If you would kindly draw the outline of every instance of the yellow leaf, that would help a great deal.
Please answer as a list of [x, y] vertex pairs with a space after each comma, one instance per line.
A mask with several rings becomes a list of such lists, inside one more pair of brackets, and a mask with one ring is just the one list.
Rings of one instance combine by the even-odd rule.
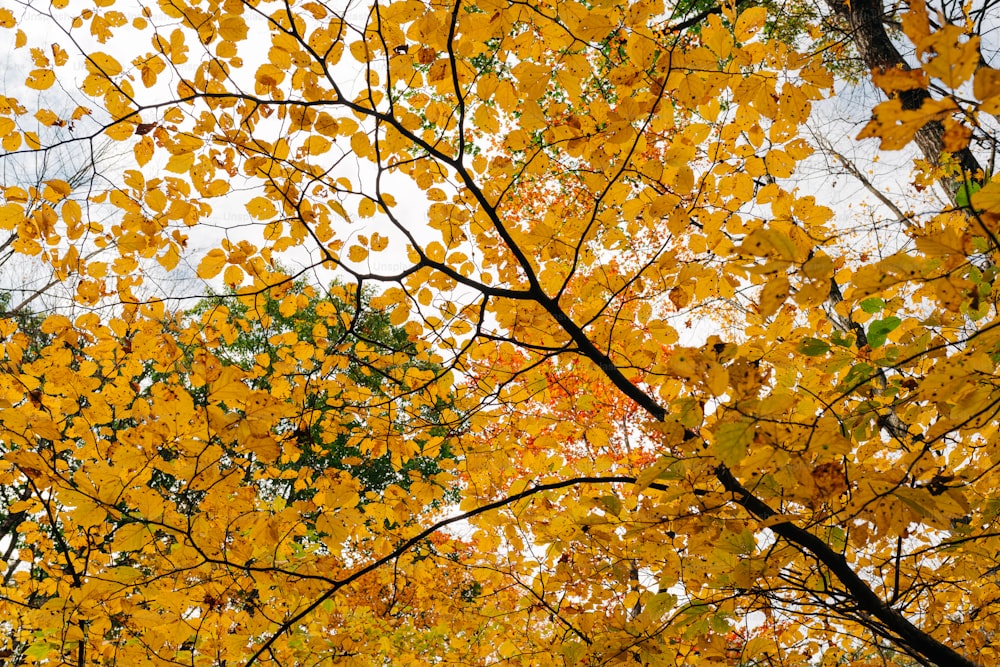
[[796, 162], [790, 155], [784, 151], [779, 149], [773, 149], [766, 154], [764, 159], [767, 170], [770, 175], [776, 178], [788, 178], [794, 173]]
[[783, 274], [779, 274], [766, 283], [761, 293], [759, 305], [760, 314], [764, 317], [769, 317], [779, 310], [790, 294], [790, 286], [787, 276]]
[[765, 257], [777, 255], [778, 258], [787, 261], [796, 262], [802, 259], [803, 252], [789, 235], [777, 229], [759, 228], [752, 231], [744, 240], [739, 249], [743, 253], [758, 257]]
[[32, 432], [37, 436], [50, 441], [56, 441], [62, 438], [62, 432], [53, 420], [47, 417], [37, 416], [32, 419], [31, 426]]
[[755, 430], [754, 423], [748, 419], [735, 422], [726, 422], [714, 428], [711, 452], [721, 461], [728, 466], [734, 466], [745, 456], [754, 438]]
[[425, 252], [426, 256], [433, 262], [442, 262], [445, 257], [445, 250], [441, 243], [435, 241], [427, 245]]
[[258, 68], [256, 75], [257, 91], [262, 94], [270, 91], [281, 83], [285, 77], [285, 72], [272, 64], [264, 64]]
[[918, 48], [922, 52], [924, 49], [923, 45], [930, 35], [930, 28], [928, 12], [926, 6], [925, 0], [910, 0], [908, 3], [910, 9], [901, 16], [901, 26], [904, 33]]
[[324, 155], [328, 153], [332, 144], [330, 140], [318, 135], [310, 135], [303, 143], [303, 149], [311, 155]]
[[970, 199], [972, 205], [976, 210], [1000, 214], [1000, 180], [994, 179], [977, 192], [973, 193]]
[[856, 137], [860, 139], [876, 137], [881, 140], [881, 148], [885, 150], [899, 150], [911, 142], [916, 132], [932, 121], [939, 121], [957, 110], [956, 102], [952, 98], [934, 99], [926, 99], [920, 108], [915, 110], [903, 109], [901, 100], [897, 97], [881, 103], [873, 109], [873, 118]]
[[732, 52], [733, 46], [733, 36], [731, 32], [722, 25], [721, 21], [717, 15], [711, 15], [707, 21], [708, 25], [704, 26], [702, 30], [702, 41], [706, 45], [722, 60], [728, 59]]
[[734, 34], [736, 41], [742, 43], [747, 41], [753, 37], [764, 25], [767, 17], [767, 12], [766, 8], [759, 6], [755, 6], [743, 11], [738, 17], [735, 25]]
[[122, 73], [122, 67], [118, 61], [113, 57], [103, 52], [93, 52], [87, 55], [86, 68], [90, 71], [110, 78], [118, 75]]
[[221, 179], [215, 179], [209, 185], [207, 195], [211, 197], [219, 197], [229, 193], [230, 189], [230, 185], [229, 182]]
[[498, 651], [499, 655], [505, 660], [509, 660], [521, 652], [516, 645], [509, 639], [500, 644]]
[[637, 476], [635, 484], [633, 486], [633, 491], [637, 494], [649, 487], [655, 481], [669, 468], [679, 460], [670, 456], [660, 456], [653, 464], [648, 466]]
[[157, 36], [157, 43], [161, 48], [163, 53], [168, 56], [171, 62], [176, 65], [180, 65], [186, 63], [188, 59], [187, 53], [188, 49], [185, 43], [185, 34], [179, 29], [174, 29], [171, 34], [168, 41], [164, 41]]
[[218, 32], [220, 37], [225, 40], [235, 42], [243, 41], [248, 36], [248, 28], [246, 23], [242, 16], [234, 14], [221, 16]]
[[255, 197], [246, 204], [246, 209], [252, 217], [258, 220], [273, 220], [277, 215], [277, 209], [272, 201], [264, 197]]
[[225, 268], [224, 275], [224, 281], [227, 286], [233, 288], [238, 287], [243, 281], [244, 275], [243, 270], [238, 266], [234, 265], [230, 265]]
[[244, 372], [234, 365], [224, 367], [219, 377], [211, 383], [209, 395], [213, 402], [226, 402], [231, 408], [240, 403], [244, 400], [248, 392], [247, 386], [243, 382]]
[[61, 209], [62, 216], [68, 227], [72, 229], [82, 223], [82, 209], [80, 205], [76, 200], [68, 199], [63, 202]]
[[364, 132], [359, 131], [353, 134], [351, 138], [351, 148], [355, 155], [362, 158], [365, 158], [370, 156], [372, 152], [372, 147], [368, 137]]
[[962, 29], [953, 25], [946, 25], [935, 33], [924, 43], [937, 53], [923, 68], [928, 75], [938, 78], [949, 88], [956, 89], [963, 85], [975, 72], [979, 62], [979, 38], [975, 36], [966, 39]]
[[910, 488], [906, 486], [900, 486], [892, 490], [893, 495], [900, 500], [920, 517], [924, 523], [936, 528], [947, 530], [951, 525], [950, 520], [962, 514], [961, 507], [942, 496], [935, 497], [931, 495], [927, 489], [915, 488]]
[[176, 244], [170, 242], [162, 254], [157, 257], [158, 262], [168, 271], [172, 271], [178, 265], [181, 256]]
[[348, 258], [353, 262], [361, 262], [368, 258], [369, 250], [358, 245], [352, 245], [349, 249]]
[[587, 41], [599, 41], [606, 37], [613, 27], [605, 11], [596, 8], [591, 9], [575, 2], [568, 2], [563, 5], [567, 23], [572, 33], [580, 39]]
[[25, 81], [25, 85], [30, 88], [37, 90], [45, 90], [52, 86], [56, 79], [55, 72], [49, 69], [35, 69], [30, 72], [28, 77]]
[[139, 166], [143, 166], [149, 162], [153, 154], [154, 146], [152, 139], [148, 136], [143, 136], [133, 147], [133, 151], [136, 161]]
[[282, 317], [289, 318], [293, 316], [298, 310], [298, 300], [295, 294], [284, 297], [279, 305], [279, 313]]
[[105, 262], [90, 262], [87, 266], [87, 273], [91, 278], [100, 279], [106, 277], [108, 270], [108, 264]]
[[966, 237], [957, 229], [946, 227], [932, 233], [916, 236], [915, 243], [917, 249], [925, 255], [941, 257], [954, 256], [966, 258]]
[[505, 141], [505, 146], [513, 151], [519, 151], [523, 150], [529, 145], [530, 135], [523, 130], [517, 129], [507, 134]]
[[974, 94], [981, 102], [979, 107], [982, 112], [996, 115], [1000, 113], [1000, 70], [987, 67], [982, 67], [977, 71], [975, 75], [973, 88]]
[[245, 444], [248, 450], [252, 452], [259, 460], [267, 463], [274, 462], [280, 455], [282, 450], [279, 444], [275, 438], [270, 436], [254, 437], [247, 438]]
[[401, 326], [409, 319], [409, 305], [404, 302], [394, 307], [390, 314], [390, 323], [394, 326]]
[[376, 204], [372, 199], [365, 197], [358, 203], [358, 213], [360, 217], [367, 218], [374, 216], [376, 212]]
[[217, 248], [209, 251], [199, 264], [197, 274], [201, 279], [210, 279], [218, 275], [227, 261], [225, 252]]
[[803, 265], [803, 273], [809, 278], [813, 280], [829, 280], [833, 275], [835, 267], [833, 262], [829, 256], [821, 252], [816, 254]]
[[70, 184], [63, 180], [59, 179], [50, 179], [45, 182], [45, 188], [42, 194], [43, 198], [50, 202], [55, 203], [62, 200], [70, 194], [72, 190]]
[[187, 152], [176, 155], [172, 155], [168, 160], [165, 166], [166, 170], [176, 173], [185, 173], [191, 170], [194, 164], [194, 160], [195, 156], [193, 152]]
[[47, 109], [41, 109], [35, 113], [35, 118], [44, 125], [51, 126], [61, 123], [60, 118], [53, 112]]
[[339, 123], [331, 116], [325, 112], [320, 112], [313, 126], [314, 130], [320, 134], [330, 137], [336, 137], [339, 131]]
[[904, 70], [899, 68], [893, 68], [883, 71], [873, 71], [872, 76], [872, 82], [890, 95], [900, 91], [916, 89], [924, 89], [928, 86], [929, 80], [927, 74], [921, 69]]
[[147, 525], [140, 522], [124, 525], [116, 531], [113, 544], [116, 551], [127, 552], [136, 551], [142, 548], [142, 546], [152, 539], [152, 535]]

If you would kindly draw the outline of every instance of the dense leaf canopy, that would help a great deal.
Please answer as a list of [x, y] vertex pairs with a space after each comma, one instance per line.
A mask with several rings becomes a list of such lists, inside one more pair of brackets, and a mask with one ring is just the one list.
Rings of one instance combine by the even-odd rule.
[[[38, 292], [0, 302], [0, 553], [0, 662], [22, 665], [312, 665], [316, 664], [991, 665], [1000, 660], [1000, 452], [997, 448], [1000, 336], [996, 291], [1000, 182], [991, 176], [1000, 106], [993, 2], [888, 8], [870, 0], [797, 3], [547, 0], [239, 1], [4, 0], [0, 20], [11, 48], [0, 106], [4, 251], [50, 273]], [[865, 107], [849, 135], [814, 120], [852, 89]], [[901, 189], [882, 182], [874, 165], [907, 150]], [[856, 201], [837, 200], [834, 178], [857, 185]], [[164, 285], [209, 295], [193, 308]], [[73, 296], [69, 304], [44, 299], [52, 285]], [[108, 140], [121, 159], [97, 166]], [[814, 187], [820, 157], [828, 158], [824, 187]], [[28, 160], [55, 169], [28, 179]]]

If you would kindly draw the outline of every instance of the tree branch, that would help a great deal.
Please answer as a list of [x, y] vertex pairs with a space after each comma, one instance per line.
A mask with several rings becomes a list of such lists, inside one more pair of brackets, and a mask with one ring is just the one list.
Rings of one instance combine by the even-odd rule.
[[[770, 530], [795, 545], [812, 553], [830, 570], [852, 595], [860, 608], [878, 619], [890, 629], [908, 646], [941, 667], [977, 667], [977, 663], [968, 659], [915, 626], [899, 612], [884, 602], [854, 571], [843, 556], [832, 549], [821, 539], [788, 521], [783, 521], [770, 526]], [[778, 516], [776, 512], [739, 483], [726, 466], [720, 464], [715, 470], [715, 475], [725, 489], [734, 496], [734, 500], [754, 516], [762, 520]]]

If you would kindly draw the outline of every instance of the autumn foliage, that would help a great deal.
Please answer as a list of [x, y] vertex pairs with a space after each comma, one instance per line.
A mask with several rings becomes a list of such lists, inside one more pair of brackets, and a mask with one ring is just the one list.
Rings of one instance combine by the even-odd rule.
[[[0, 24], [12, 49], [0, 105], [3, 251], [48, 272], [37, 294], [5, 301], [0, 327], [0, 665], [601, 665], [993, 665], [1000, 659], [1000, 480], [998, 442], [1000, 331], [997, 291], [1000, 182], [991, 175], [1000, 105], [990, 7], [828, 1], [824, 7], [747, 2], [412, 0], [367, 3], [165, 0], [149, 5], [98, 0], [0, 4]], [[870, 83], [859, 123], [845, 140], [817, 134], [814, 112], [855, 82]], [[807, 180], [822, 153], [858, 184], [860, 205], [833, 207], [832, 189]], [[903, 190], [887, 188], [859, 162], [907, 151]], [[87, 154], [107, 140], [120, 158], [98, 170]], [[71, 298], [45, 300], [54, 287]]]

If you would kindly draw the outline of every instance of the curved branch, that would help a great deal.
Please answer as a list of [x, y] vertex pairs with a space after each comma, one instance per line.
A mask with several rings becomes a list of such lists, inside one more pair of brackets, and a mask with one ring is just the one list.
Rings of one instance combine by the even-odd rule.
[[[504, 507], [539, 493], [584, 484], [635, 483], [636, 479], [630, 476], [596, 476], [573, 478], [536, 486], [457, 515], [438, 521], [402, 543], [386, 555], [372, 562], [343, 579], [336, 581], [330, 589], [292, 617], [285, 621], [250, 657], [244, 665], [248, 667], [258, 661], [261, 655], [270, 650], [274, 642], [341, 589], [373, 571], [398, 558], [431, 535], [452, 524], [468, 520], [481, 514]], [[654, 484], [649, 487], [666, 491], [666, 486]]]

